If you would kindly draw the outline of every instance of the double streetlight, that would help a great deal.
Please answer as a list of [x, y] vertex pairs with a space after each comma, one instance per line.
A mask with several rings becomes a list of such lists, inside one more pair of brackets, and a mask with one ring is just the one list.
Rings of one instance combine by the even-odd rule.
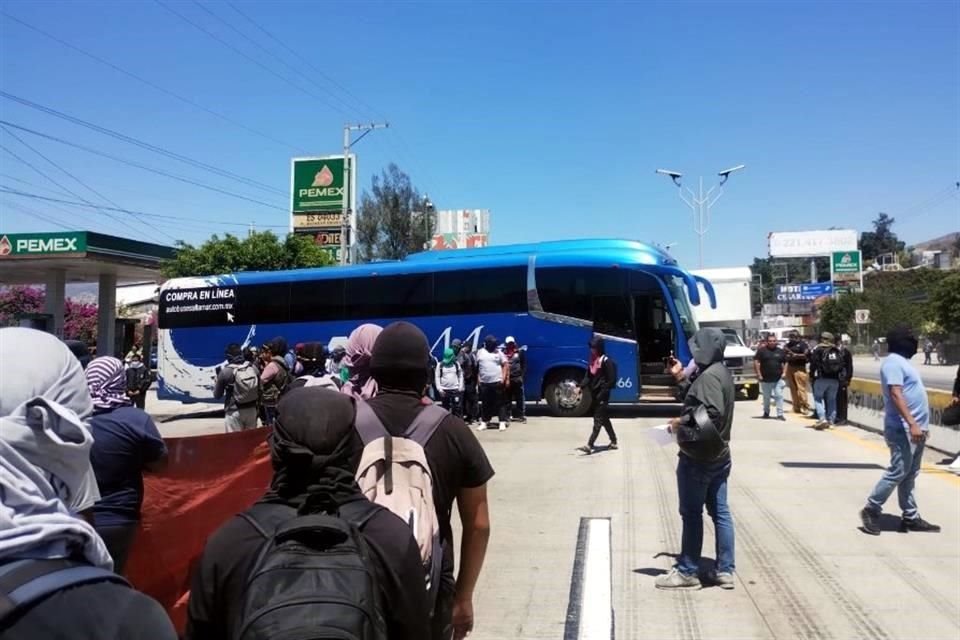
[[655, 173], [670, 177], [674, 184], [678, 187], [680, 198], [694, 213], [694, 231], [698, 235], [699, 251], [699, 267], [703, 268], [703, 239], [710, 225], [710, 209], [723, 194], [723, 186], [732, 174], [745, 168], [745, 165], [741, 164], [719, 172], [720, 182], [704, 193], [703, 178], [699, 177], [699, 193], [696, 193], [688, 187], [684, 187], [681, 183], [682, 173], [658, 168]]

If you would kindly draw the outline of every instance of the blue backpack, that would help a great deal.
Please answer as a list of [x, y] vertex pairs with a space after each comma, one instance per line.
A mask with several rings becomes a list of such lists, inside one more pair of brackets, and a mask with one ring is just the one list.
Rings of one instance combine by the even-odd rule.
[[69, 587], [99, 582], [112, 582], [130, 587], [129, 583], [122, 577], [110, 571], [79, 561], [68, 559], [25, 559], [0, 564], [0, 626], [8, 618], [26, 609], [54, 593]]

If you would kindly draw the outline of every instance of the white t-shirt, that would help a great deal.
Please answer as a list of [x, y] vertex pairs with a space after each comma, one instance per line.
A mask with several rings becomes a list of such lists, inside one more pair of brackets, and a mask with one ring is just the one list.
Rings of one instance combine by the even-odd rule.
[[505, 355], [499, 351], [490, 352], [485, 348], [481, 348], [476, 355], [479, 371], [479, 383], [499, 383], [503, 382], [503, 366], [507, 361]]

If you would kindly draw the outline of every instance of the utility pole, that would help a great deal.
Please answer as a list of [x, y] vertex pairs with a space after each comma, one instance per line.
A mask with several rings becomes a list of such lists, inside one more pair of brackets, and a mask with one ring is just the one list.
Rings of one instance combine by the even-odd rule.
[[[373, 130], [389, 128], [389, 123], [381, 123], [359, 124], [355, 125], [345, 124], [343, 134], [343, 154], [344, 158], [343, 173], [343, 198], [340, 241], [340, 264], [345, 266], [348, 262], [348, 252], [347, 239], [348, 231], [353, 228], [352, 219], [353, 213], [350, 209], [349, 199], [352, 194], [350, 173], [351, 169], [350, 152], [352, 145], [358, 142]], [[351, 143], [351, 131], [360, 131], [364, 132]]]
[[[742, 164], [719, 172], [720, 182], [704, 193], [703, 178], [699, 178], [699, 189], [697, 194], [689, 188], [681, 185], [682, 173], [657, 168], [656, 173], [670, 177], [678, 189], [681, 200], [692, 210], [694, 218], [694, 231], [698, 235], [699, 251], [699, 267], [703, 269], [703, 239], [710, 225], [710, 210], [723, 194], [723, 186], [732, 173], [744, 169], [746, 165]], [[686, 195], [683, 193], [686, 188]]]

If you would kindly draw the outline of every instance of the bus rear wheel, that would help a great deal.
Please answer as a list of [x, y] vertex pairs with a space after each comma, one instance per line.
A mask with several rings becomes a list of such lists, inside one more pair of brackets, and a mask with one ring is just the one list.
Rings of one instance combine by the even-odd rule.
[[551, 376], [545, 388], [544, 396], [552, 414], [557, 417], [581, 417], [589, 414], [592, 404], [592, 396], [589, 389], [579, 387], [579, 383], [582, 379], [582, 372], [574, 370], [564, 370]]

